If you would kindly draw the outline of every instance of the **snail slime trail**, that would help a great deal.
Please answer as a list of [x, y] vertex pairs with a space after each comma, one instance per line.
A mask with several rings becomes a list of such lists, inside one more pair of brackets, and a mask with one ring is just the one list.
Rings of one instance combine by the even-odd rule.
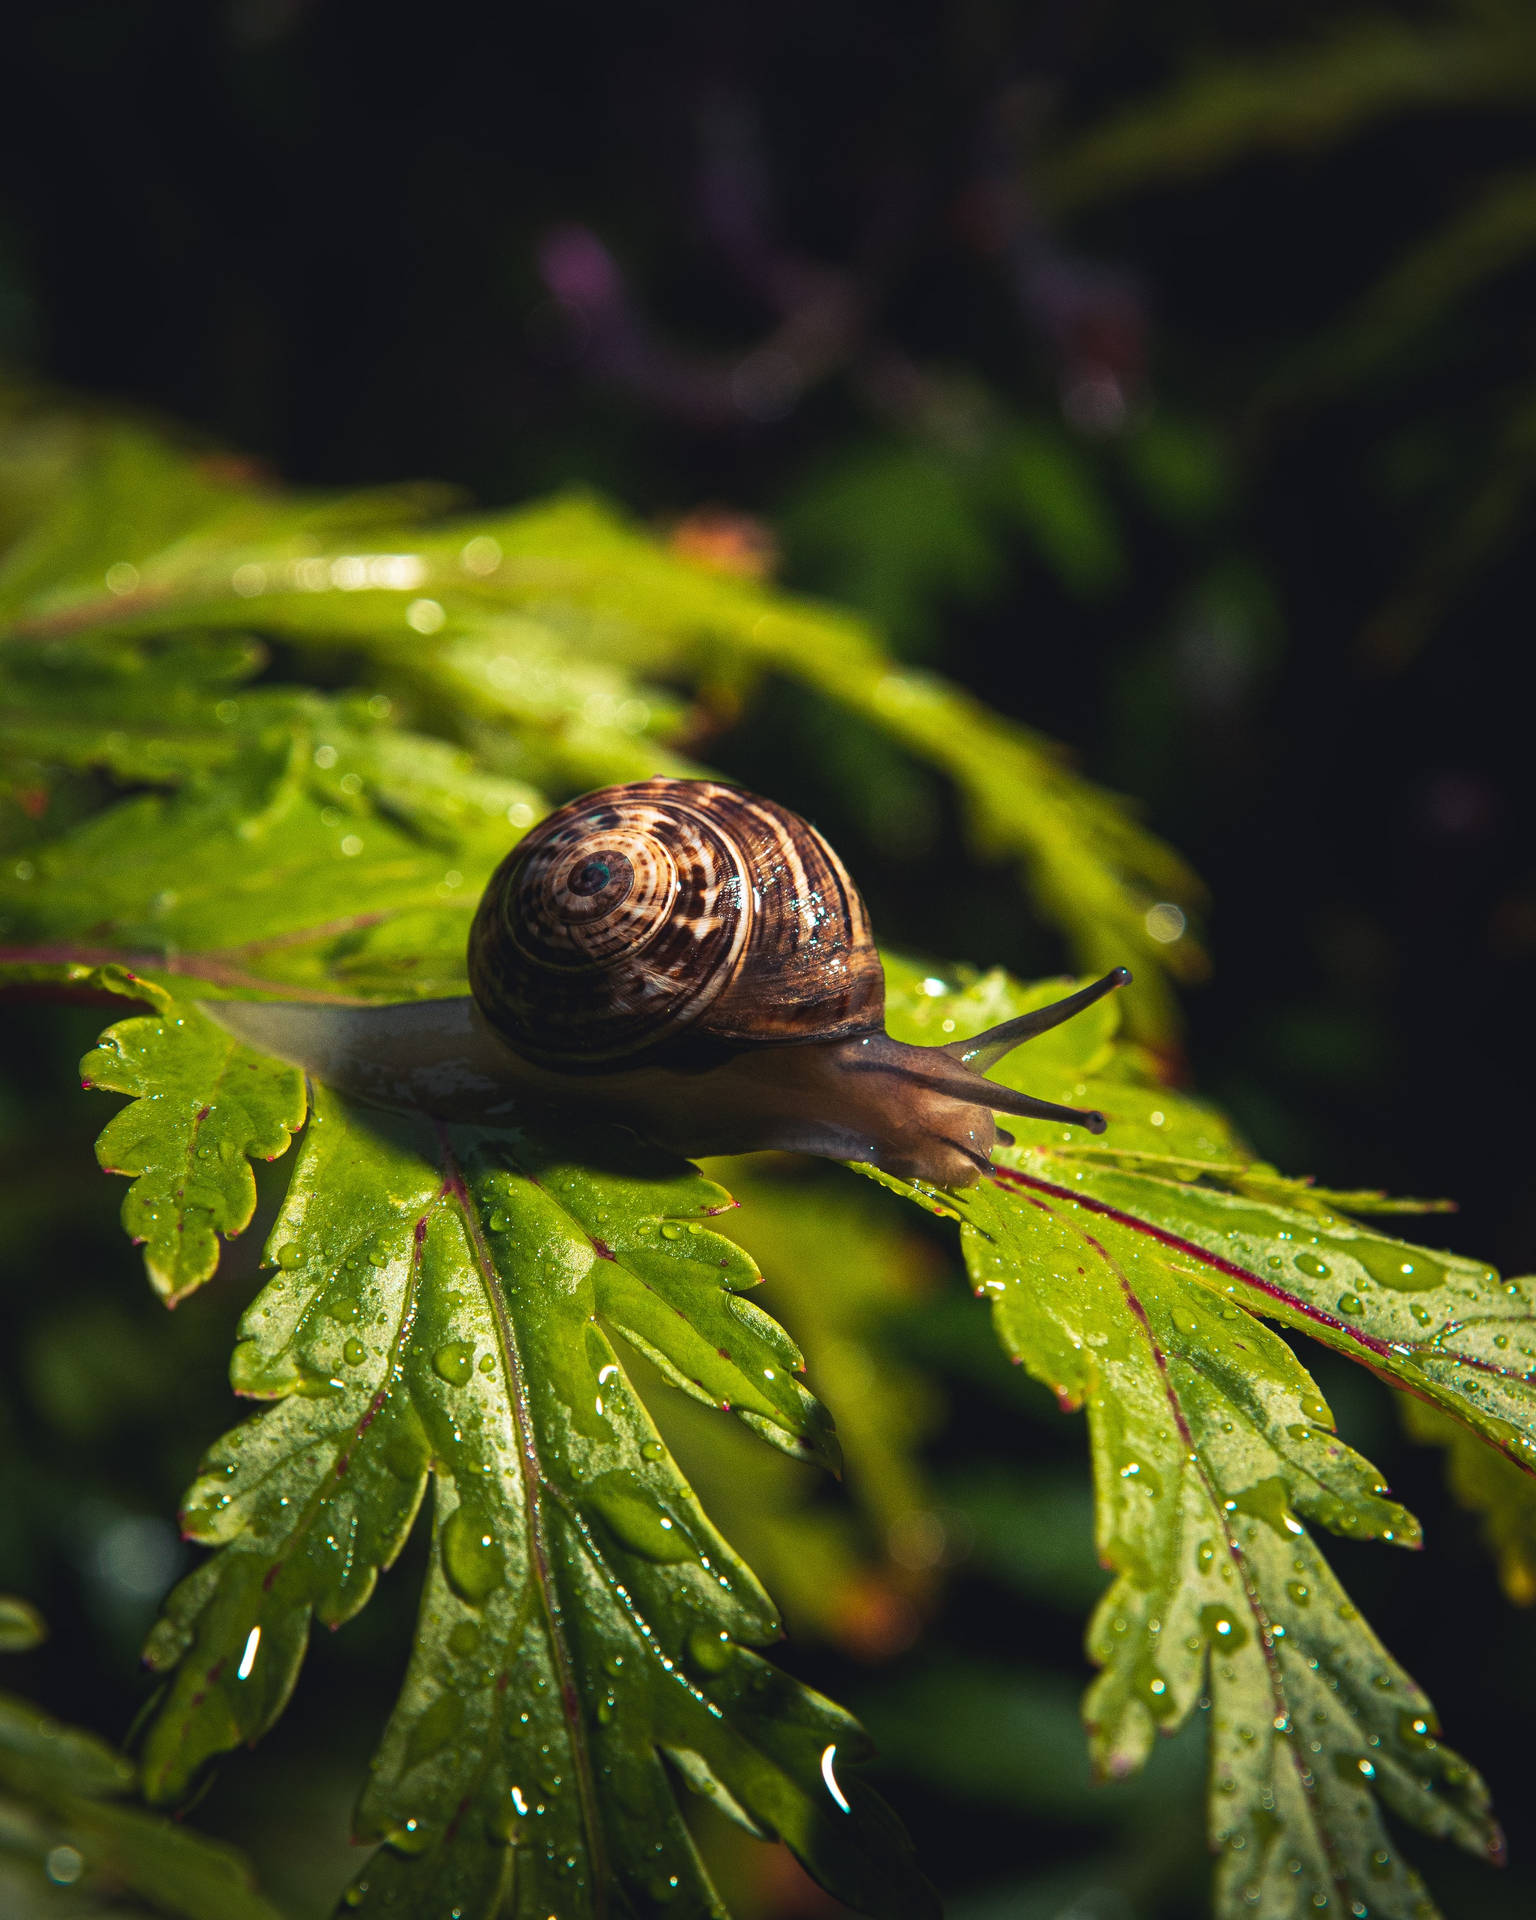
[[714, 781], [659, 778], [601, 789], [562, 806], [527, 833], [493, 875], [475, 913], [468, 948], [469, 997], [381, 1006], [233, 1001], [203, 1004], [233, 1034], [368, 1102], [445, 1117], [507, 1121], [550, 1108], [606, 1117], [685, 1157], [773, 1149], [867, 1162], [897, 1176], [962, 1187], [989, 1169], [998, 1112], [1105, 1130], [1104, 1116], [1018, 1094], [983, 1077], [1011, 1049], [1071, 1017], [1132, 977], [1123, 966], [1070, 996], [965, 1040], [932, 1047], [897, 1042], [884, 1030], [885, 980], [862, 899], [834, 851], [813, 827], [781, 805]]

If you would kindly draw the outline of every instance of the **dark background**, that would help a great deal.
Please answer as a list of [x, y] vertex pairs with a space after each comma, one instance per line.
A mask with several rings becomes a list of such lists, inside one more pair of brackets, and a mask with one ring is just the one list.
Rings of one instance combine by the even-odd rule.
[[[1310, 384], [1294, 372], [1373, 283], [1489, 180], [1536, 161], [1529, 101], [1441, 99], [1431, 110], [1370, 116], [1301, 150], [1222, 156], [1071, 211], [1049, 187], [1076, 134], [1222, 54], [1274, 61], [1336, 20], [1332, 6], [1127, 5], [851, 4], [494, 9], [451, 0], [408, 12], [337, 0], [58, 1], [9, 16], [0, 157], [0, 348], [14, 370], [183, 419], [297, 482], [347, 486], [423, 474], [499, 503], [581, 480], [661, 525], [711, 505], [755, 515], [778, 536], [785, 583], [896, 610], [893, 645], [1070, 745], [1086, 773], [1129, 794], [1210, 885], [1213, 976], [1186, 996], [1188, 1073], [1289, 1170], [1460, 1201], [1429, 1234], [1522, 1271], [1536, 1262], [1536, 1216], [1527, 1175], [1536, 881], [1530, 843], [1526, 477], [1509, 425], [1529, 405], [1535, 249], [1361, 366]], [[1497, 1790], [1517, 1860], [1505, 1882], [1416, 1846], [1457, 1914], [1530, 1911], [1528, 1720], [1536, 1705], [1532, 1623], [1504, 1604], [1474, 1526], [1442, 1493], [1437, 1458], [1405, 1443], [1383, 1394], [1322, 1369], [1345, 1430], [1427, 1522], [1431, 1551], [1415, 1564], [1340, 1547], [1340, 1572]], [[891, 941], [1041, 971], [1063, 958], [1003, 875], [955, 859], [941, 796], [880, 764], [880, 791], [911, 803], [911, 831], [884, 834], [818, 761], [818, 726], [768, 702], [751, 724], [708, 741], [706, 757], [814, 813], [841, 846]], [[915, 1762], [888, 1783], [938, 1879], [963, 1892], [1067, 1869], [1109, 1847], [1022, 1787], [999, 1803], [925, 1780]], [[1053, 558], [966, 486], [974, 445], [1020, 424], [1065, 446], [1099, 498], [1118, 561], [1084, 543]], [[138, 1627], [104, 1628], [85, 1573], [62, 1572], [52, 1604], [61, 1639], [96, 1635], [94, 1655], [50, 1669], [62, 1709], [119, 1733], [133, 1702], [119, 1659]], [[107, 1195], [80, 1181], [77, 1235], [17, 1279], [68, 1313], [115, 1314], [125, 1266]], [[372, 1608], [269, 1746], [338, 1797], [328, 1701], [365, 1699], [371, 1660], [395, 1628]], [[964, 1579], [931, 1645], [1031, 1646], [1036, 1665], [1078, 1666], [1074, 1621]], [[183, 1333], [182, 1425], [149, 1474], [170, 1483], [226, 1418], [214, 1310]], [[234, 1760], [208, 1817], [252, 1844], [276, 1766]], [[950, 1425], [939, 1464], [1020, 1439], [1005, 1385]], [[838, 1698], [905, 1686], [814, 1652], [799, 1657]], [[104, 1471], [85, 1417], [56, 1443], [58, 1487]], [[926, 534], [917, 571], [859, 500], [897, 501]], [[1145, 1897], [1146, 1913], [1198, 1911], [1199, 1865]], [[17, 1050], [42, 1070], [90, 1035], [40, 1026]], [[66, 1082], [39, 1107], [80, 1150], [98, 1116], [76, 1114]], [[952, 526], [923, 493], [925, 470], [962, 475]], [[52, 1349], [29, 1321], [18, 1421]], [[1079, 1432], [1026, 1428], [1031, 1453], [1073, 1458]], [[997, 1913], [1068, 1912], [1046, 1881]], [[852, 464], [885, 491], [850, 490]], [[1372, 19], [1443, 18], [1399, 6]]]

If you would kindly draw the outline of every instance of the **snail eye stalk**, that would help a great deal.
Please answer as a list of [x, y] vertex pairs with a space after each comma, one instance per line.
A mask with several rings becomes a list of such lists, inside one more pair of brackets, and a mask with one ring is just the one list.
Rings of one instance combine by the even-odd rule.
[[[1118, 988], [1130, 983], [1133, 978], [1129, 969], [1121, 965], [1092, 984], [1056, 1002], [997, 1025], [969, 1039], [948, 1043], [942, 1050], [977, 1073], [985, 1073], [1019, 1045], [1063, 1023]], [[1034, 1117], [1058, 1117], [1072, 1111], [1051, 1106], [1047, 1112], [1037, 1112]]]

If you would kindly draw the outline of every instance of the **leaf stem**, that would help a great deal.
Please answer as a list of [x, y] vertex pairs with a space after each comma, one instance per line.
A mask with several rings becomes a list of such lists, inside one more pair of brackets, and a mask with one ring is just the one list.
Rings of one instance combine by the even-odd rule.
[[458, 1207], [497, 1328], [518, 1437], [518, 1460], [527, 1514], [530, 1557], [549, 1636], [573, 1758], [590, 1865], [594, 1909], [600, 1917], [607, 1912], [609, 1871], [604, 1835], [598, 1815], [591, 1760], [559, 1598], [556, 1591], [544, 1514], [543, 1495], [545, 1486], [527, 1386], [527, 1376], [517, 1336], [476, 1209], [445, 1126], [434, 1121], [445, 1174], [444, 1189]]

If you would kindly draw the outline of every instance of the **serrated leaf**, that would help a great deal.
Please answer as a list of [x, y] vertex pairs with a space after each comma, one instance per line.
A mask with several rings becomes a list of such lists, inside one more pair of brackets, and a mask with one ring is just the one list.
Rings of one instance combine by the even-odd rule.
[[[94, 816], [0, 874], [0, 911], [15, 942], [3, 957], [21, 965], [31, 957], [87, 965], [121, 957], [230, 990], [382, 991], [392, 997], [460, 989], [467, 925], [485, 878], [538, 811], [528, 788], [480, 774], [450, 747], [404, 734], [377, 741], [339, 727], [284, 724], [254, 741], [217, 776], [171, 794], [142, 794]], [[409, 917], [405, 942], [380, 930]]]
[[[1105, 1004], [1031, 1045], [1004, 1076], [1043, 1096], [1101, 1105], [1111, 1123], [1103, 1143], [1063, 1126], [1013, 1120], [1018, 1144], [998, 1150], [996, 1175], [945, 1203], [960, 1216], [967, 1263], [1008, 1351], [1070, 1407], [1088, 1408], [1101, 1558], [1117, 1573], [1090, 1626], [1089, 1649], [1102, 1670], [1084, 1705], [1097, 1766], [1115, 1776], [1141, 1765], [1155, 1733], [1181, 1724], [1209, 1689], [1218, 1911], [1301, 1917], [1323, 1900], [1355, 1901], [1390, 1920], [1420, 1920], [1433, 1910], [1418, 1878], [1392, 1848], [1377, 1806], [1492, 1858], [1503, 1848], [1481, 1781], [1443, 1742], [1431, 1706], [1357, 1615], [1313, 1542], [1308, 1521], [1351, 1537], [1417, 1543], [1417, 1523], [1390, 1499], [1372, 1467], [1334, 1438], [1330, 1412], [1300, 1362], [1254, 1312], [1302, 1326], [1385, 1371], [1411, 1370], [1418, 1392], [1449, 1399], [1488, 1436], [1523, 1454], [1531, 1410], [1529, 1378], [1496, 1371], [1496, 1393], [1460, 1338], [1419, 1352], [1385, 1334], [1407, 1303], [1448, 1292], [1484, 1308], [1489, 1342], [1523, 1315], [1488, 1270], [1372, 1233], [1260, 1168], [1214, 1117], [1146, 1079], [1133, 1056], [1114, 1049], [1112, 1008]], [[908, 1030], [972, 1031], [976, 999], [1016, 1008], [1049, 997], [990, 976], [964, 993], [907, 990], [896, 1011]], [[1325, 1313], [1308, 1288], [1361, 1289]]]
[[679, 1911], [718, 1911], [679, 1816], [669, 1768], [762, 1831], [782, 1835], [835, 1892], [878, 1913], [926, 1913], [929, 1904], [888, 1815], [852, 1775], [835, 1774], [854, 1811], [846, 1814], [824, 1781], [824, 1754], [856, 1762], [862, 1741], [853, 1721], [751, 1653], [779, 1633], [771, 1602], [704, 1516], [627, 1381], [621, 1351], [635, 1344], [679, 1383], [802, 1458], [829, 1457], [830, 1423], [796, 1378], [800, 1356], [780, 1329], [738, 1294], [757, 1279], [750, 1260], [705, 1224], [728, 1200], [719, 1188], [651, 1153], [593, 1137], [573, 1152], [552, 1141], [361, 1114], [322, 1091], [272, 1243], [280, 1271], [247, 1314], [233, 1368], [237, 1388], [279, 1401], [216, 1448], [188, 1498], [183, 1523], [194, 1538], [223, 1548], [174, 1592], [147, 1655], [171, 1680], [144, 1738], [144, 1778], [155, 1799], [178, 1798], [211, 1756], [269, 1726], [292, 1689], [313, 1615], [333, 1625], [355, 1613], [402, 1544], [431, 1477], [434, 1545], [411, 1667], [358, 1816], [364, 1836], [385, 1841], [348, 1901], [489, 1914], [509, 1888], [514, 1913], [591, 1911], [600, 1885], [638, 1912], [676, 1892]]
[[907, 1645], [933, 1592], [941, 1547], [928, 1554], [939, 1520], [919, 1455], [938, 1415], [928, 1379], [888, 1349], [888, 1325], [932, 1276], [934, 1250], [887, 1205], [827, 1168], [758, 1156], [705, 1164], [705, 1171], [728, 1187], [740, 1205], [728, 1220], [729, 1233], [762, 1268], [775, 1314], [815, 1362], [819, 1389], [836, 1409], [846, 1468], [838, 1502], [827, 1501], [822, 1476], [771, 1456], [673, 1395], [646, 1393], [650, 1411], [711, 1516], [766, 1581], [795, 1635], [831, 1638], [866, 1658], [886, 1657]]
[[174, 1304], [210, 1277], [218, 1264], [220, 1236], [231, 1239], [249, 1225], [257, 1199], [251, 1159], [272, 1160], [284, 1153], [307, 1112], [304, 1076], [298, 1070], [243, 1046], [191, 1005], [178, 1004], [156, 988], [140, 986], [159, 1001], [155, 1012], [114, 1024], [81, 1062], [82, 1084], [131, 1096], [132, 1103], [111, 1119], [96, 1143], [102, 1169], [133, 1178], [121, 1212], [126, 1233], [142, 1246], [149, 1278], [168, 1304]]

